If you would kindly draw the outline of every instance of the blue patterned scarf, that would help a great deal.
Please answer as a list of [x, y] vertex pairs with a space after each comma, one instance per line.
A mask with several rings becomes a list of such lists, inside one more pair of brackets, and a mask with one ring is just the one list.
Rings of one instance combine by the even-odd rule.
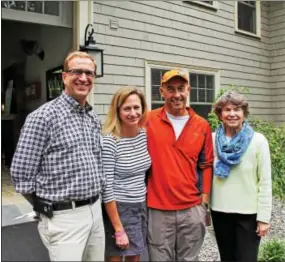
[[220, 178], [227, 178], [229, 175], [232, 166], [236, 165], [240, 163], [240, 159], [248, 147], [252, 138], [254, 134], [254, 130], [250, 127], [246, 121], [244, 121], [241, 131], [233, 136], [229, 142], [228, 142], [225, 134], [225, 130], [222, 124], [220, 124], [216, 131], [216, 136], [215, 140], [217, 153], [219, 159], [214, 170], [214, 175]]

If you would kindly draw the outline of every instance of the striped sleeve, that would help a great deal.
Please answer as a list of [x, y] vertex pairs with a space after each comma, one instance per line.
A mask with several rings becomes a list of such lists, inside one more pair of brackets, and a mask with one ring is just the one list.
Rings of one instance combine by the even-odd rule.
[[103, 202], [106, 203], [113, 201], [115, 198], [113, 187], [114, 177], [115, 164], [116, 154], [116, 141], [114, 137], [110, 135], [107, 135], [103, 137], [103, 148], [102, 157], [105, 175], [106, 175], [106, 185], [102, 194]]

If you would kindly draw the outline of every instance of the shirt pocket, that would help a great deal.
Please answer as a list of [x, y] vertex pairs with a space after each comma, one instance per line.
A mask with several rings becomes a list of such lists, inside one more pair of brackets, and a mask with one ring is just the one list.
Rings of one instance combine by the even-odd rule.
[[54, 131], [51, 136], [50, 146], [49, 148], [51, 152], [70, 152], [75, 151], [79, 149], [82, 142], [81, 139], [81, 134], [82, 132], [77, 127], [73, 126], [70, 124], [65, 123], [64, 125], [59, 125]]
[[193, 133], [192, 135], [187, 137], [187, 139], [184, 139], [183, 144], [179, 147], [181, 152], [185, 154], [188, 157], [198, 159], [200, 152], [202, 151], [205, 139], [205, 135], [202, 133]]

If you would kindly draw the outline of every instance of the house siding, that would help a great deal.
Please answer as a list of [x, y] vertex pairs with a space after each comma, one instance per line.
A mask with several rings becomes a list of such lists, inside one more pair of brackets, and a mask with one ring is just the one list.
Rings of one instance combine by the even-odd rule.
[[272, 98], [272, 114], [274, 121], [278, 124], [285, 125], [285, 2], [281, 1], [275, 2], [269, 2], [269, 25], [270, 53], [270, 64], [271, 70], [270, 79], [272, 92], [274, 95]]
[[[206, 69], [219, 71], [221, 88], [232, 85], [249, 87], [250, 92], [249, 97], [252, 113], [260, 118], [272, 120], [272, 101], [276, 94], [272, 94], [270, 87], [270, 52], [271, 40], [269, 20], [269, 7], [268, 2], [261, 2], [261, 39], [235, 33], [235, 22], [234, 17], [235, 13], [234, 1], [219, 1], [217, 11], [189, 3], [177, 1], [94, 1], [94, 22], [96, 33], [96, 39], [98, 46], [104, 48], [104, 68], [105, 74], [103, 78], [97, 80], [94, 91], [95, 108], [103, 121], [113, 94], [121, 85], [136, 85], [143, 90], [147, 89], [145, 78], [145, 61], [180, 64], [182, 66]], [[118, 23], [118, 29], [111, 29], [110, 20]]]

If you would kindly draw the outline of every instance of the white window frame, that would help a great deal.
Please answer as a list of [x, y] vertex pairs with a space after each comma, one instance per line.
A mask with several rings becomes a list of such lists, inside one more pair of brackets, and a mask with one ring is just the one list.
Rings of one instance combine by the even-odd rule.
[[213, 5], [211, 5], [207, 3], [197, 0], [194, 0], [190, 1], [184, 1], [184, 2], [189, 3], [193, 2], [192, 3], [200, 5], [214, 10], [218, 10], [219, 6], [219, 5], [218, 1], [213, 1]]
[[250, 36], [257, 37], [257, 38], [261, 38], [261, 1], [255, 1], [256, 5], [256, 34], [242, 30], [238, 28], [238, 2], [240, 1], [235, 1], [235, 32]]
[[[175, 68], [179, 68], [181, 70], [185, 72], [189, 75], [189, 73], [194, 73], [208, 75], [214, 75], [214, 100], [220, 89], [220, 73], [218, 69], [212, 68], [204, 68], [184, 65], [180, 65], [169, 63], [164, 63], [152, 61], [146, 61], [145, 64], [145, 93], [147, 105], [150, 110], [151, 108], [152, 103], [151, 96], [152, 92], [151, 91], [152, 86], [151, 85], [151, 69], [155, 68], [158, 69], [165, 69], [170, 70]], [[203, 104], [207, 105], [210, 103], [206, 102], [196, 102], [192, 104], [199, 104], [203, 105]], [[188, 97], [186, 105], [189, 106], [190, 104], [190, 97]], [[190, 90], [190, 94], [191, 96], [191, 92]]]
[[72, 22], [72, 1], [59, 1], [59, 14], [58, 16], [54, 15], [50, 15], [41, 13], [30, 12], [26, 10], [19, 10], [4, 8], [1, 7], [2, 15], [2, 19], [33, 23], [51, 25], [56, 26], [60, 26], [64, 27], [71, 28], [73, 27]]

